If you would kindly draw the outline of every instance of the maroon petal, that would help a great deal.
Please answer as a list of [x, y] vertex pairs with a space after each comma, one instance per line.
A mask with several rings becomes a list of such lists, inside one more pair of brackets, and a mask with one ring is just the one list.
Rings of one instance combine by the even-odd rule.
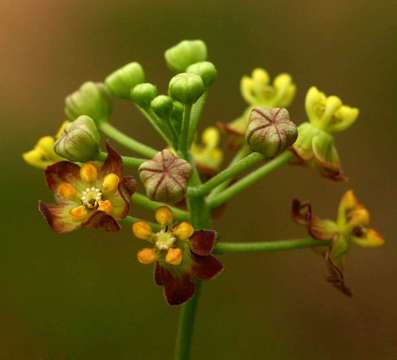
[[45, 175], [47, 183], [50, 189], [55, 192], [58, 186], [62, 182], [67, 182], [73, 185], [75, 182], [80, 180], [80, 167], [73, 163], [66, 161], [61, 161], [47, 167], [45, 171]]
[[193, 254], [192, 255], [193, 262], [192, 267], [192, 274], [198, 278], [202, 280], [210, 280], [218, 274], [223, 271], [223, 264], [215, 257], [211, 255], [207, 256], [200, 256]]
[[121, 227], [120, 226], [116, 220], [111, 216], [101, 211], [96, 211], [86, 222], [82, 224], [84, 227], [95, 228], [99, 228], [104, 230], [108, 232], [115, 232], [119, 231]]
[[312, 212], [311, 205], [310, 203], [306, 201], [302, 201], [298, 199], [293, 199], [292, 202], [291, 210], [293, 219], [296, 223], [303, 225], [307, 225], [310, 223], [312, 216]]
[[194, 232], [194, 233], [190, 239], [191, 243], [191, 248], [192, 252], [198, 255], [202, 256], [206, 256], [211, 254], [214, 248], [217, 235], [216, 231], [210, 230], [199, 230]]
[[330, 252], [327, 252], [324, 257], [327, 265], [329, 275], [327, 276], [326, 280], [345, 295], [349, 297], [352, 297], [352, 292], [349, 287], [345, 284], [343, 269], [337, 265], [331, 257], [329, 253]]
[[130, 199], [133, 194], [136, 190], [137, 184], [134, 178], [130, 176], [126, 177], [123, 177], [120, 182], [118, 189], [121, 195], [125, 201], [129, 204], [131, 199]]
[[163, 270], [161, 266], [160, 266], [158, 262], [157, 262], [154, 269], [154, 279], [156, 284], [160, 286], [164, 285], [163, 278]]
[[104, 163], [101, 168], [101, 176], [104, 176], [110, 173], [113, 173], [117, 175], [121, 178], [122, 178], [123, 174], [123, 168], [122, 159], [118, 152], [111, 147], [110, 144], [106, 143], [106, 147], [108, 155]]
[[167, 302], [171, 305], [179, 305], [185, 302], [190, 299], [193, 295], [195, 290], [195, 285], [192, 280], [190, 274], [175, 275], [166, 269], [162, 268], [162, 280], [164, 284], [164, 292]]
[[57, 233], [62, 234], [70, 232], [76, 229], [81, 226], [80, 222], [73, 220], [69, 213], [72, 208], [76, 206], [75, 204], [59, 203], [61, 204], [46, 204], [40, 201], [38, 202], [38, 208], [41, 213], [44, 217], [51, 228]]

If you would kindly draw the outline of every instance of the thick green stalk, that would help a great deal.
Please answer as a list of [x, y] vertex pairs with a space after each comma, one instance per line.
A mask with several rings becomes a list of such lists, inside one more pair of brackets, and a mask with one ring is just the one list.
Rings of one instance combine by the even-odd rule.
[[191, 114], [192, 106], [191, 104], [185, 104], [184, 112], [181, 131], [179, 137], [179, 150], [183, 158], [187, 160], [189, 159], [189, 152], [188, 135], [190, 124], [190, 118]]
[[[122, 156], [122, 158], [124, 166], [128, 167], [137, 168], [145, 161], [147, 161], [145, 159], [141, 159], [133, 157], [126, 156]], [[100, 153], [99, 154], [97, 160], [104, 161], [107, 157], [107, 153], [103, 152], [102, 152]]]
[[143, 207], [147, 209], [154, 210], [162, 206], [166, 206], [170, 208], [172, 211], [176, 219], [182, 221], [187, 220], [191, 217], [189, 217], [189, 213], [185, 211], [175, 207], [170, 206], [167, 204], [155, 201], [154, 201], [139, 193], [135, 193], [132, 195], [132, 199], [133, 203]]
[[293, 156], [291, 152], [286, 151], [275, 158], [251, 173], [234, 184], [222, 192], [208, 199], [207, 203], [210, 208], [214, 208], [219, 206], [228, 201], [237, 195], [242, 191], [247, 188], [251, 186], [269, 174], [286, 164]]
[[134, 139], [126, 135], [114, 127], [106, 121], [100, 121], [98, 124], [98, 128], [107, 136], [126, 148], [143, 156], [148, 158], [152, 158], [157, 152], [156, 150], [146, 145], [141, 143]]
[[289, 250], [293, 249], [329, 246], [331, 242], [330, 241], [316, 240], [309, 238], [301, 239], [286, 240], [266, 242], [258, 242], [236, 243], [218, 242], [215, 247], [214, 251], [216, 254], [235, 253], [247, 253], [268, 252], [272, 252]]
[[258, 153], [252, 153], [244, 158], [236, 162], [224, 170], [213, 177], [205, 183], [196, 187], [190, 188], [190, 192], [196, 196], [200, 196], [208, 194], [212, 190], [219, 185], [226, 181], [234, 178], [238, 175], [242, 173], [257, 163], [264, 159], [264, 156]]

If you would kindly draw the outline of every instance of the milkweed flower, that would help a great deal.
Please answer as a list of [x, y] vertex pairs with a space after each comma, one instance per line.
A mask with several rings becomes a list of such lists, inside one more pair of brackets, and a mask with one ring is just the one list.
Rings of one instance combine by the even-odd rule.
[[22, 156], [26, 163], [32, 166], [40, 169], [44, 169], [53, 164], [64, 159], [54, 151], [54, 146], [56, 141], [60, 138], [65, 128], [70, 122], [65, 121], [60, 128], [55, 136], [44, 136], [39, 139], [33, 149], [25, 152]]
[[372, 248], [381, 246], [385, 243], [383, 237], [375, 230], [369, 227], [369, 212], [359, 201], [354, 194], [352, 190], [348, 190], [341, 198], [336, 221], [326, 219], [322, 219], [313, 214], [310, 203], [306, 202], [302, 202], [296, 199], [292, 202], [292, 214], [295, 221], [306, 226], [310, 235], [317, 240], [330, 240], [331, 244], [328, 248], [320, 251], [326, 261], [329, 273], [327, 280], [346, 295], [351, 296], [351, 292], [345, 283], [343, 274], [345, 258], [352, 244], [367, 248]]
[[315, 87], [311, 87], [307, 93], [305, 104], [306, 111], [309, 121], [301, 124], [298, 128], [298, 137], [293, 147], [293, 150], [297, 158], [302, 162], [318, 169], [323, 176], [336, 180], [344, 180], [345, 178], [342, 173], [339, 155], [334, 140], [334, 134], [338, 132], [344, 131], [354, 124], [359, 114], [359, 109], [344, 105], [339, 97], [335, 96], [327, 96]]
[[141, 249], [137, 254], [138, 261], [143, 264], [155, 264], [154, 278], [157, 285], [164, 287], [164, 294], [169, 305], [178, 305], [184, 303], [193, 296], [195, 289], [195, 279], [205, 280], [209, 280], [213, 278], [223, 270], [223, 265], [217, 258], [211, 255], [214, 248], [217, 235], [215, 231], [209, 230], [195, 230], [189, 222], [182, 222], [175, 225], [171, 210], [165, 206], [157, 209], [155, 213], [156, 220], [160, 226], [160, 230], [156, 233], [147, 222], [141, 221], [135, 222], [132, 226], [133, 233], [137, 238], [148, 241], [152, 246]]
[[201, 143], [193, 143], [191, 149], [191, 153], [197, 165], [199, 172], [204, 175], [208, 177], [213, 176], [219, 172], [221, 164], [223, 160], [223, 150], [219, 147], [220, 139], [220, 135], [218, 130], [214, 127], [207, 127], [203, 132], [201, 138]]
[[289, 106], [295, 97], [296, 91], [296, 86], [293, 81], [291, 76], [287, 73], [283, 73], [276, 76], [272, 83], [270, 76], [267, 71], [261, 68], [255, 68], [250, 76], [243, 76], [240, 83], [240, 90], [242, 96], [248, 104], [248, 108], [243, 113], [240, 117], [228, 123], [218, 123], [219, 127], [227, 132], [231, 135], [231, 141], [230, 143], [232, 147], [237, 147], [243, 144], [244, 138], [249, 122], [251, 111], [254, 107], [275, 108], [285, 108]]
[[117, 221], [126, 217], [129, 211], [130, 198], [135, 190], [136, 184], [134, 179], [123, 175], [122, 159], [116, 151], [107, 145], [108, 156], [103, 164], [88, 162], [80, 166], [74, 163], [66, 161], [58, 162], [48, 167], [45, 171], [45, 175], [48, 186], [55, 194], [56, 204], [46, 204], [39, 200], [39, 209], [51, 228], [58, 233], [68, 233], [80, 227], [102, 228], [107, 231], [117, 231], [121, 228]]

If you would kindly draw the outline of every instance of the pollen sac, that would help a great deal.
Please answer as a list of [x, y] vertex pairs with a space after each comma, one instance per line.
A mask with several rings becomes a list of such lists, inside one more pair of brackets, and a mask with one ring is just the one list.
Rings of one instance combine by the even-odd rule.
[[176, 203], [183, 199], [186, 191], [188, 181], [191, 175], [192, 168], [188, 162], [178, 157], [168, 150], [163, 150], [155, 155], [153, 159], [145, 162], [139, 167], [139, 172], [140, 178], [144, 185], [148, 197], [157, 201], [172, 203]]
[[262, 154], [267, 158], [271, 158], [277, 155], [294, 143], [297, 137], [297, 129], [295, 124], [290, 120], [288, 111], [284, 108], [262, 108], [256, 107], [250, 112], [249, 124], [246, 133], [246, 140], [252, 151], [258, 152]]

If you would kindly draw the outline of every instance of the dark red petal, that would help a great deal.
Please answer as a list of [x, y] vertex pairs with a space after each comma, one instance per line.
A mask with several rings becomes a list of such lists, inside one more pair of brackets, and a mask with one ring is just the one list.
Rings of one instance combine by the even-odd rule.
[[223, 271], [223, 264], [215, 257], [211, 255], [207, 256], [199, 256], [192, 253], [192, 258], [193, 262], [192, 267], [192, 274], [198, 278], [202, 280], [210, 280], [218, 274]]
[[171, 272], [166, 269], [162, 268], [162, 278], [164, 285], [164, 292], [167, 302], [171, 305], [179, 305], [185, 302], [190, 299], [193, 295], [195, 290], [195, 285], [192, 280], [190, 274], [185, 274], [177, 275], [171, 274]]
[[106, 143], [106, 147], [108, 155], [104, 163], [101, 168], [101, 176], [104, 176], [110, 173], [113, 173], [117, 175], [121, 178], [122, 178], [123, 174], [123, 168], [122, 159], [118, 152], [111, 147], [108, 143]]
[[45, 175], [47, 183], [50, 189], [55, 192], [60, 182], [67, 182], [73, 185], [74, 182], [80, 180], [80, 167], [73, 163], [66, 161], [61, 161], [47, 167], [45, 171]]
[[44, 217], [51, 228], [57, 233], [62, 234], [70, 232], [81, 226], [81, 223], [74, 221], [71, 217], [69, 213], [70, 209], [76, 205], [70, 205], [62, 203], [60, 204], [46, 204], [40, 201], [38, 202], [38, 208], [41, 213]]
[[[122, 197], [127, 203], [128, 204], [130, 203], [132, 194], [136, 191], [136, 188], [137, 184], [134, 178], [130, 176], [122, 178], [118, 187], [119, 192]], [[127, 212], [128, 214], [128, 209]]]
[[191, 251], [196, 254], [202, 256], [206, 256], [212, 253], [214, 248], [217, 235], [216, 231], [210, 230], [199, 230], [194, 232], [194, 233], [190, 239], [191, 243]]
[[312, 212], [311, 205], [309, 202], [298, 200], [300, 199], [293, 199], [292, 202], [291, 210], [294, 221], [298, 223], [298, 224], [307, 225], [309, 224], [312, 218]]
[[154, 273], [154, 279], [156, 284], [160, 286], [164, 285], [163, 278], [163, 270], [161, 266], [160, 266], [158, 262], [155, 264]]
[[327, 277], [327, 281], [333, 285], [333, 286], [339, 290], [345, 295], [349, 297], [352, 297], [352, 293], [350, 289], [345, 283], [344, 278], [343, 269], [338, 266], [333, 260], [330, 255], [328, 251], [324, 257], [326, 261], [327, 266], [329, 275]]
[[115, 232], [119, 231], [121, 227], [120, 226], [116, 220], [111, 216], [101, 211], [96, 211], [86, 222], [82, 224], [84, 227], [95, 228], [99, 228], [104, 230], [108, 232]]

